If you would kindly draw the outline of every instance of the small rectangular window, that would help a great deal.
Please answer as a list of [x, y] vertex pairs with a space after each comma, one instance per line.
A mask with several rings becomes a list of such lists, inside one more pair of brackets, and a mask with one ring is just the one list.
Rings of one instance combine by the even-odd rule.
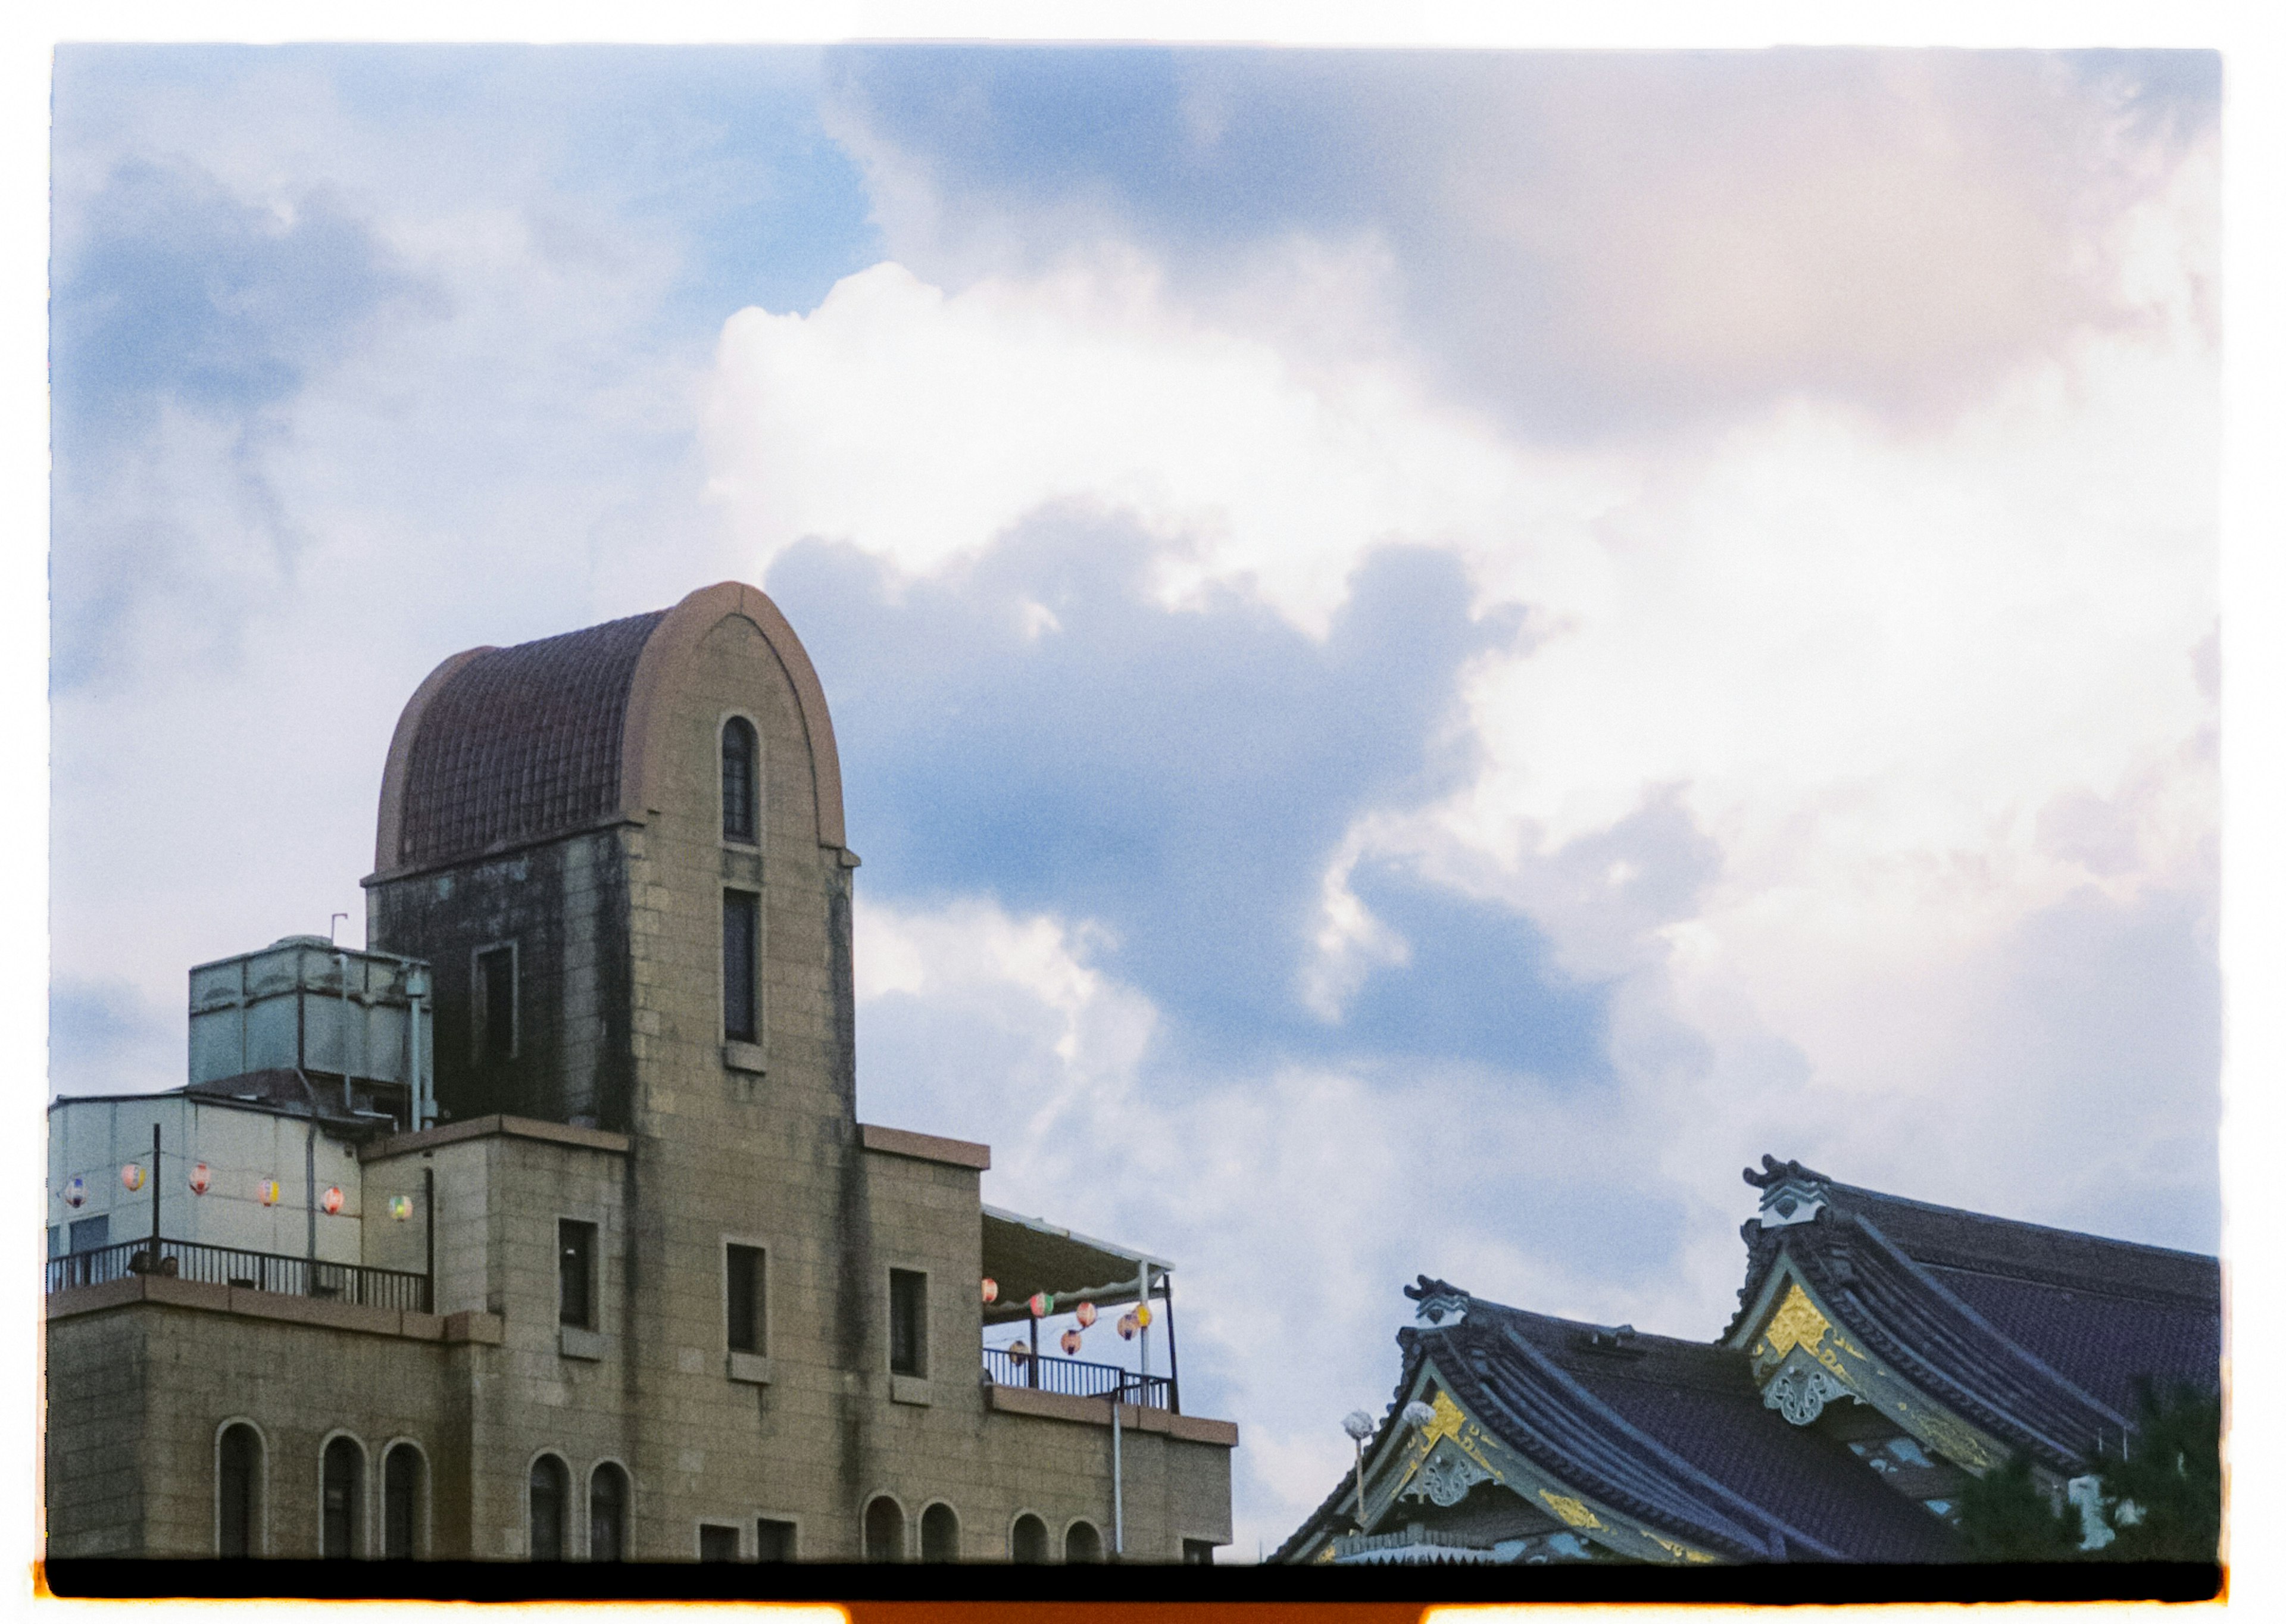
[[726, 890], [723, 895], [723, 933], [722, 951], [724, 1029], [726, 1039], [748, 1043], [759, 1043], [759, 1002], [756, 967], [760, 897], [752, 892]]
[[475, 1052], [479, 1063], [497, 1063], [512, 1060], [516, 1052], [516, 953], [514, 942], [480, 950], [476, 956], [473, 996]]
[[99, 1215], [70, 1222], [69, 1228], [69, 1250], [75, 1254], [99, 1250], [108, 1245], [108, 1215]]
[[893, 1374], [921, 1377], [926, 1372], [926, 1279], [923, 1273], [893, 1268], [890, 1272], [890, 1364]]
[[738, 1560], [739, 1530], [735, 1526], [703, 1524], [699, 1527], [699, 1559], [703, 1562], [735, 1562]]
[[790, 1520], [759, 1518], [756, 1524], [756, 1560], [764, 1563], [790, 1563], [796, 1559], [796, 1525]]
[[758, 1354], [765, 1352], [765, 1323], [766, 1258], [762, 1249], [732, 1243], [726, 1248], [726, 1297], [728, 1349], [733, 1352]]
[[587, 1329], [595, 1328], [595, 1269], [596, 1226], [592, 1223], [559, 1219], [559, 1312], [562, 1325]]
[[1183, 1562], [1186, 1565], [1213, 1565], [1215, 1545], [1210, 1541], [1186, 1538], [1182, 1541]]

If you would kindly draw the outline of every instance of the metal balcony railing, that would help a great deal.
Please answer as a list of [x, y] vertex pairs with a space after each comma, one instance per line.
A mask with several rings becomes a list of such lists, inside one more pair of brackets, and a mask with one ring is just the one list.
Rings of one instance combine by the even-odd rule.
[[152, 1242], [146, 1237], [47, 1259], [44, 1288], [50, 1294], [144, 1273], [399, 1311], [432, 1313], [431, 1281], [422, 1273], [321, 1261], [202, 1243], [161, 1240], [155, 1261], [151, 1257]]
[[1116, 1392], [1122, 1402], [1171, 1411], [1178, 1408], [1171, 1377], [1139, 1375], [1117, 1366], [1048, 1355], [1035, 1357], [1020, 1349], [987, 1347], [982, 1350], [984, 1369], [995, 1385], [1028, 1388], [1071, 1396], [1110, 1398]]

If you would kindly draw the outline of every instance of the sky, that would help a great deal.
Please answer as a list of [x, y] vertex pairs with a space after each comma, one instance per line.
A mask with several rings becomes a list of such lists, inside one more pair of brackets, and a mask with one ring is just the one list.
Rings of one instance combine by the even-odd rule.
[[52, 161], [51, 1092], [126, 1092], [182, 1081], [186, 967], [361, 911], [382, 757], [400, 705], [440, 658], [662, 606], [721, 578], [763, 584], [806, 641], [833, 708], [855, 850], [860, 1116], [993, 1145], [985, 1199], [1174, 1258], [1186, 1407], [1239, 1420], [1236, 1556], [1283, 1539], [1343, 1470], [1342, 1415], [1386, 1403], [1416, 1273], [1540, 1311], [1701, 1338], [1721, 1329], [1743, 1273], [1741, 1166], [1770, 1151], [1860, 1185], [2173, 1247], [2219, 1245], [2219, 59], [2200, 51], [1396, 52], [1129, 48], [64, 47], [56, 54]]

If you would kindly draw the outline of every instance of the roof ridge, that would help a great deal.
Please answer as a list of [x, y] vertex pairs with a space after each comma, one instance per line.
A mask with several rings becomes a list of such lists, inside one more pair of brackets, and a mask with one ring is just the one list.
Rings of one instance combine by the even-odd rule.
[[2215, 1255], [2167, 1247], [1966, 1208], [1949, 1206], [1863, 1186], [1829, 1180], [1826, 1187], [1833, 1194], [1972, 1221], [1985, 1226], [2031, 1231], [2097, 1247], [2112, 1248], [2187, 1262], [2215, 1264], [2220, 1261]]

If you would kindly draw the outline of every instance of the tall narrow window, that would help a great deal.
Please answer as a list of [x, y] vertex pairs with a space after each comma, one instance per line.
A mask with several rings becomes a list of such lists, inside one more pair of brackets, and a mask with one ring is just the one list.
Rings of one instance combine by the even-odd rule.
[[362, 1449], [350, 1438], [337, 1437], [327, 1445], [322, 1459], [321, 1485], [321, 1555], [327, 1558], [348, 1558], [356, 1555], [356, 1535], [361, 1510], [361, 1483], [364, 1460]]
[[890, 1368], [894, 1374], [918, 1377], [926, 1375], [926, 1277], [918, 1272], [894, 1269], [890, 1271]]
[[1099, 1531], [1090, 1523], [1080, 1521], [1073, 1524], [1068, 1531], [1065, 1544], [1065, 1559], [1068, 1564], [1095, 1564], [1103, 1561], [1102, 1541]]
[[723, 933], [722, 951], [724, 1029], [726, 1039], [748, 1043], [759, 1043], [759, 1002], [756, 967], [760, 897], [752, 892], [726, 890], [723, 895]]
[[568, 1472], [562, 1460], [552, 1455], [542, 1455], [532, 1464], [529, 1483], [530, 1558], [535, 1561], [564, 1561], [567, 1556], [565, 1534], [565, 1502], [568, 1496]]
[[595, 1269], [596, 1226], [591, 1223], [559, 1219], [559, 1314], [561, 1325], [585, 1329], [595, 1329]]
[[248, 1557], [258, 1554], [262, 1442], [253, 1427], [241, 1423], [228, 1427], [218, 1440], [217, 1516], [217, 1555], [226, 1557]]
[[390, 1560], [407, 1560], [417, 1556], [416, 1544], [424, 1463], [418, 1449], [401, 1443], [390, 1449], [383, 1462], [383, 1557]]
[[725, 840], [745, 842], [755, 842], [758, 824], [757, 765], [758, 753], [756, 736], [751, 723], [735, 716], [724, 724], [721, 735], [721, 781], [722, 831]]
[[516, 1053], [516, 947], [510, 943], [485, 949], [476, 954], [473, 1005], [476, 1059], [481, 1063], [497, 1063], [513, 1059]]
[[1045, 1523], [1036, 1515], [1025, 1513], [1016, 1519], [1011, 1533], [1011, 1557], [1015, 1563], [1029, 1565], [1046, 1564], [1049, 1559], [1049, 1536]]
[[626, 1560], [626, 1529], [628, 1498], [627, 1477], [620, 1467], [609, 1462], [598, 1465], [591, 1478], [589, 1560], [600, 1562], [617, 1562]]
[[726, 1297], [728, 1350], [758, 1355], [766, 1352], [765, 1324], [766, 1257], [761, 1249], [733, 1244], [726, 1248]]

